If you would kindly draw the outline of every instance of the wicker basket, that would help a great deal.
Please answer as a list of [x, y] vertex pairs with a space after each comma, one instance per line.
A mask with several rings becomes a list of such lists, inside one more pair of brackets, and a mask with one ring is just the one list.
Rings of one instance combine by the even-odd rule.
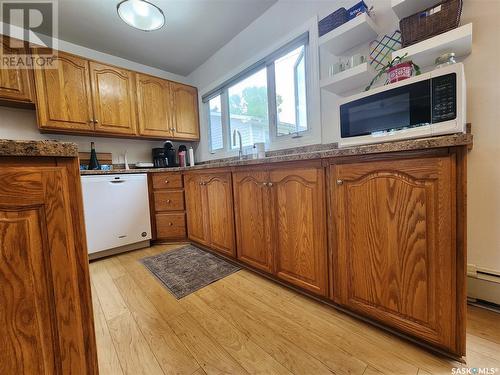
[[320, 37], [326, 34], [332, 30], [340, 26], [348, 21], [348, 14], [346, 9], [342, 7], [337, 10], [326, 17], [319, 21], [318, 26], [319, 35]]
[[402, 46], [406, 47], [439, 34], [446, 32], [459, 26], [462, 9], [463, 0], [446, 0], [434, 6], [403, 19], [400, 22], [400, 28], [402, 35]]

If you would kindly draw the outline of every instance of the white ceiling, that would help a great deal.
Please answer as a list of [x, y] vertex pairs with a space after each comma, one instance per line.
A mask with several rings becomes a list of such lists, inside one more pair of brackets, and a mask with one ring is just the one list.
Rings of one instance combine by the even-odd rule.
[[166, 17], [166, 24], [162, 29], [152, 32], [145, 32], [134, 29], [124, 23], [117, 15], [116, 6], [119, 0], [59, 0], [59, 39], [157, 68], [180, 75], [187, 75], [196, 69], [212, 55], [274, 4], [278, 0], [148, 0], [162, 9]]

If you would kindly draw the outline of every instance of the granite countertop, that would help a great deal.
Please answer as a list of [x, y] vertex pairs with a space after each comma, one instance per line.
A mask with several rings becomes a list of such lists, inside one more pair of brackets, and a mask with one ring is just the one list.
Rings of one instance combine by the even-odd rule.
[[36, 141], [10, 140], [0, 139], [0, 156], [28, 156], [51, 157], [78, 157], [78, 149], [76, 144], [67, 142], [49, 141]]
[[118, 169], [107, 171], [81, 171], [81, 175], [117, 174], [128, 173], [149, 173], [183, 171], [240, 166], [305, 160], [330, 158], [334, 157], [360, 155], [405, 151], [460, 146], [466, 145], [471, 146], [473, 142], [473, 136], [470, 134], [456, 134], [450, 135], [399, 141], [350, 147], [325, 149], [318, 150], [313, 146], [314, 151], [307, 151], [306, 146], [300, 149], [301, 153], [279, 155], [267, 157], [263, 159], [259, 159], [239, 160], [232, 158], [226, 160], [222, 159], [211, 162], [204, 162], [193, 167], [189, 167], [137, 169], [123, 170], [125, 169]]

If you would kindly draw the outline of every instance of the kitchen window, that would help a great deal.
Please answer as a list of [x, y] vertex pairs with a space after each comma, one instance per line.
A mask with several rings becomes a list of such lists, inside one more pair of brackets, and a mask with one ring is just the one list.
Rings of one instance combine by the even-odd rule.
[[223, 149], [224, 146], [223, 141], [222, 113], [221, 96], [219, 95], [209, 100], [208, 104], [209, 110], [209, 118], [210, 140], [211, 148], [213, 151]]
[[255, 143], [263, 142], [269, 145], [283, 138], [290, 137], [298, 137], [309, 130], [308, 122], [307, 93], [307, 56], [309, 40], [309, 33], [305, 33], [224, 83], [202, 97], [208, 116], [210, 147], [211, 153], [230, 151], [239, 147], [239, 143], [233, 144], [233, 131], [238, 130], [242, 137], [242, 144], [244, 148], [251, 148]]

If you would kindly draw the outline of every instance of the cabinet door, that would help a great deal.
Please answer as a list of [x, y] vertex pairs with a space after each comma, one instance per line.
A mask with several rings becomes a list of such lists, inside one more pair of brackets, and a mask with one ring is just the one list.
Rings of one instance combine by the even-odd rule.
[[200, 138], [199, 127], [198, 104], [198, 96], [196, 88], [189, 86], [171, 82], [173, 101], [173, 115], [174, 137], [184, 139], [190, 139], [197, 140]]
[[170, 137], [173, 135], [172, 130], [172, 101], [169, 81], [142, 74], [136, 74], [137, 89], [138, 119], [138, 125], [139, 135], [157, 137]]
[[234, 235], [234, 217], [231, 172], [212, 174], [203, 176], [203, 184], [206, 190], [207, 200], [207, 207], [209, 230], [210, 244], [212, 248], [230, 256], [235, 256]]
[[75, 235], [71, 218], [70, 203], [67, 175], [64, 169], [56, 167], [14, 168], [4, 167], [0, 172], [0, 272], [0, 351], [1, 355], [0, 374], [89, 374], [96, 373], [86, 365], [87, 348], [84, 339], [84, 329], [89, 323], [82, 314], [81, 302], [75, 241], [80, 241]]
[[451, 349], [455, 338], [456, 314], [455, 262], [456, 258], [452, 235], [455, 227], [455, 214], [452, 206], [456, 200], [454, 188], [455, 164], [450, 156], [417, 159], [381, 161], [335, 165], [331, 167], [331, 197], [333, 218], [336, 225], [336, 245], [332, 250], [333, 256], [334, 294], [335, 300], [353, 310], [437, 345]]
[[187, 220], [188, 238], [196, 242], [207, 245], [209, 244], [208, 227], [206, 211], [207, 203], [206, 191], [203, 186], [201, 176], [198, 174], [186, 174], [184, 178], [186, 208]]
[[325, 224], [326, 220], [324, 184], [324, 170], [320, 167], [305, 167], [305, 168], [274, 170], [270, 172], [270, 180], [272, 184], [275, 240], [275, 271], [277, 276], [291, 283], [321, 295], [327, 295], [327, 257]]
[[135, 83], [134, 74], [130, 71], [94, 62], [90, 62], [90, 67], [94, 109], [95, 113], [95, 131], [103, 133], [132, 135], [136, 135], [136, 114]]
[[35, 69], [35, 78], [37, 101], [38, 122], [41, 129], [83, 132], [93, 132], [94, 128], [91, 90], [90, 81], [89, 64], [87, 60], [71, 55], [59, 52], [55, 61], [57, 68]]
[[[3, 100], [19, 102], [32, 102], [32, 91], [31, 70], [27, 69], [15, 68], [17, 69], [0, 69], [0, 100]], [[23, 42], [0, 35], [1, 42], [0, 47], [0, 59], [7, 55], [16, 55], [27, 54], [27, 50], [24, 46]]]
[[235, 222], [237, 246], [237, 255], [238, 259], [252, 266], [260, 269], [269, 273], [273, 272], [273, 246], [271, 226], [271, 211], [270, 190], [267, 185], [269, 181], [269, 172], [264, 172], [253, 171], [249, 172], [237, 172], [233, 174], [234, 200]]

